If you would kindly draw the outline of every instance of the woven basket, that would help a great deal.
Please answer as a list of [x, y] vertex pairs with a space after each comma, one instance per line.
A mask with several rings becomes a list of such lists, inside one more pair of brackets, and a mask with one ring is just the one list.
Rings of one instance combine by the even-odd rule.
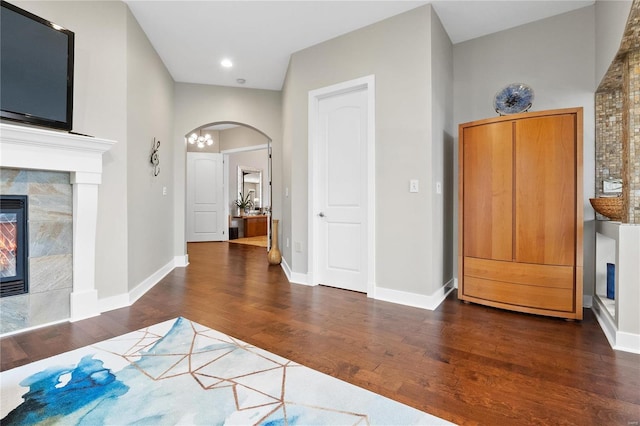
[[613, 221], [621, 221], [623, 217], [623, 201], [622, 197], [603, 197], [601, 198], [590, 198], [590, 202], [595, 211], [600, 214], [608, 218]]

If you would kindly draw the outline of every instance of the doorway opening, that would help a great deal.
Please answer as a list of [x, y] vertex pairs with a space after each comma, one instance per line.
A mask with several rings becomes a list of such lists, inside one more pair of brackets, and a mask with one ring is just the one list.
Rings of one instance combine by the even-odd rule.
[[271, 159], [271, 138], [256, 128], [243, 123], [226, 121], [205, 124], [189, 132], [185, 137], [187, 149], [186, 212], [186, 242], [207, 241], [225, 241], [242, 243], [241, 237], [260, 237], [261, 243], [251, 245], [261, 245], [269, 249], [271, 241], [272, 166]]
[[308, 188], [309, 232], [309, 254], [308, 261], [311, 285], [321, 284], [366, 293], [370, 298], [375, 296], [375, 78], [371, 75], [309, 92], [309, 184]]

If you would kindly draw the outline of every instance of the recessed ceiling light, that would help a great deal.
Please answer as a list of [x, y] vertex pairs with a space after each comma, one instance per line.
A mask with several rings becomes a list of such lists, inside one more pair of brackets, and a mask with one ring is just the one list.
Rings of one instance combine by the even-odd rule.
[[245, 84], [246, 80], [247, 79], [242, 78], [238, 78], [237, 80], [236, 78], [236, 82], [239, 84]]
[[233, 64], [231, 60], [229, 59], [224, 59], [221, 61], [221, 65], [226, 68], [229, 68], [233, 66]]

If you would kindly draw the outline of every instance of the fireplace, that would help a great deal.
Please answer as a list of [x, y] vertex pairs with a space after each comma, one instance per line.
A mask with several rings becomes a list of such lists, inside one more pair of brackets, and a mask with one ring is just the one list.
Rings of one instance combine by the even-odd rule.
[[17, 195], [1, 195], [0, 200], [0, 297], [23, 294], [28, 292], [28, 247], [27, 228], [28, 220], [27, 196]]
[[[0, 174], [1, 195], [29, 195], [29, 230], [28, 262], [25, 266], [25, 277], [29, 277], [28, 294], [0, 298], [0, 333], [13, 333], [23, 329], [66, 319], [75, 321], [100, 314], [95, 274], [96, 236], [98, 205], [98, 188], [102, 178], [102, 155], [114, 145], [116, 141], [4, 123], [0, 124], [0, 169], [13, 171]], [[56, 177], [48, 176], [56, 182], [48, 182], [40, 173], [64, 174], [66, 183], [58, 182]], [[43, 194], [42, 183], [52, 190]], [[60, 196], [69, 201], [59, 205]], [[53, 273], [52, 263], [58, 268], [59, 273]], [[50, 202], [61, 207], [54, 211]], [[28, 180], [22, 179], [26, 173]], [[54, 243], [50, 247], [44, 243]]]

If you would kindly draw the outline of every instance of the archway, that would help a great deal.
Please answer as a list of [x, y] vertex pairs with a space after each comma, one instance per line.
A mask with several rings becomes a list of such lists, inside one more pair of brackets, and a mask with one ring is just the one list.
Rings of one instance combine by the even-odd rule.
[[[229, 228], [240, 230], [241, 237], [248, 219], [241, 221], [240, 226], [237, 222], [239, 215], [235, 203], [240, 185], [244, 181], [237, 178], [241, 170], [258, 172], [261, 180], [259, 190], [250, 189], [251, 215], [261, 217], [252, 217], [252, 222], [258, 219], [267, 224], [266, 239], [267, 251], [271, 244], [272, 175], [271, 149], [272, 139], [260, 129], [245, 123], [230, 121], [214, 121], [197, 127], [185, 135], [186, 167], [185, 194], [190, 195], [197, 191], [191, 186], [198, 185], [191, 176], [195, 173], [189, 170], [189, 164], [193, 164], [193, 158], [212, 157], [222, 158], [224, 184], [222, 213], [226, 219], [223, 239], [212, 239], [216, 241], [228, 241], [230, 236], [235, 238], [238, 234], [230, 235]], [[194, 210], [193, 197], [186, 196], [185, 201], [185, 242], [196, 241], [207, 241], [207, 239], [189, 240], [194, 237], [191, 231], [197, 214], [200, 219], [203, 214]], [[250, 158], [242, 165], [237, 162], [241, 158]], [[251, 167], [252, 162], [257, 162], [256, 167]], [[200, 137], [201, 142], [196, 141]]]

